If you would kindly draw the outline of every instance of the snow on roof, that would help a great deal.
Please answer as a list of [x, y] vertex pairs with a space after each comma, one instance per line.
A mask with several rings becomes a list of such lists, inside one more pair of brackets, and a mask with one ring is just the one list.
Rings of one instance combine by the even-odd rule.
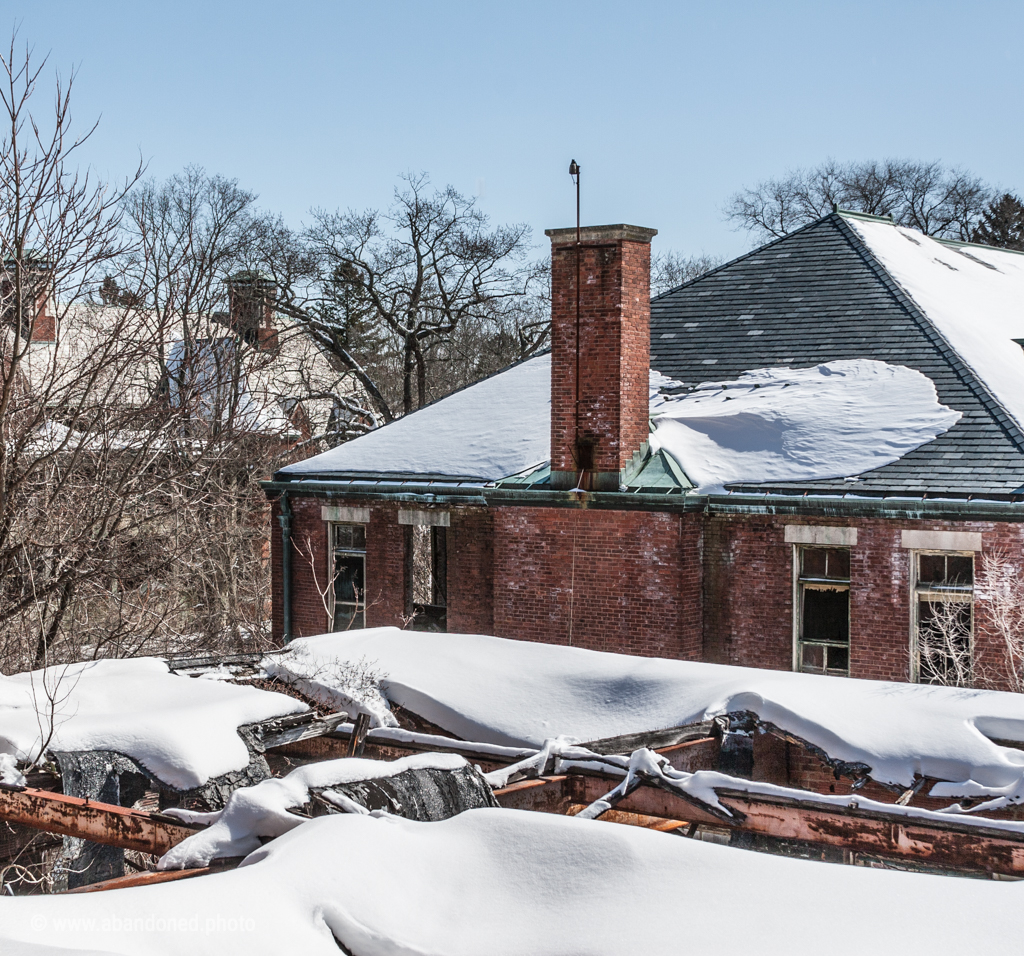
[[[337, 956], [340, 948], [360, 956], [443, 953], [447, 956], [555, 956], [579, 954], [779, 953], [807, 956], [830, 950], [853, 953], [882, 940], [887, 950], [947, 953], [1012, 952], [1019, 943], [1024, 883], [941, 878], [930, 875], [806, 861], [672, 837], [646, 829], [549, 814], [479, 808], [437, 823], [418, 823], [391, 816], [344, 814], [314, 818], [252, 853], [233, 871], [170, 883], [96, 893], [7, 898], [0, 901], [0, 950], [12, 956], [39, 953], [38, 945], [146, 956], [244, 952], [249, 956]], [[842, 902], [810, 918], [798, 918], [812, 901]]]
[[[676, 399], [657, 396], [651, 407], [656, 429], [651, 439], [652, 448], [662, 448], [674, 457], [702, 493], [722, 493], [727, 483], [852, 477], [892, 462], [949, 429], [962, 415], [939, 403], [933, 382], [918, 371], [874, 360], [834, 361], [806, 369], [773, 368], [744, 372], [736, 382], [706, 383]], [[660, 384], [670, 384], [659, 374]]]
[[[917, 774], [945, 781], [931, 792], [944, 796], [992, 796], [1024, 801], [1024, 751], [997, 745], [992, 739], [1024, 741], [1024, 696], [1012, 693], [873, 681], [623, 655], [479, 635], [422, 633], [379, 628], [300, 639], [304, 669], [310, 656], [330, 662], [368, 660], [384, 673], [388, 699], [466, 739], [499, 744], [540, 746], [546, 739], [565, 734], [585, 741], [680, 726], [730, 712], [749, 711], [825, 751], [833, 759], [869, 765], [873, 779], [909, 787]], [[279, 675], [287, 668], [287, 653], [276, 658]]]
[[113, 750], [133, 758], [167, 785], [181, 790], [200, 786], [211, 778], [247, 767], [249, 751], [237, 732], [239, 726], [308, 710], [306, 705], [285, 695], [217, 681], [196, 679], [170, 674], [166, 662], [152, 657], [123, 660], [101, 660], [0, 677], [0, 753], [9, 753], [24, 761], [35, 760], [43, 746], [49, 751]]
[[386, 426], [306, 460], [283, 468], [282, 473], [297, 476], [324, 473], [397, 473], [499, 480], [549, 460], [550, 424], [550, 355], [545, 353], [448, 396]]
[[[947, 430], [961, 415], [938, 403], [933, 382], [915, 370], [864, 359], [823, 364], [809, 369], [766, 369], [747, 371], [734, 383], [706, 383], [680, 398], [663, 395], [660, 389], [678, 385], [656, 371], [651, 371], [651, 411], [658, 425], [651, 444], [670, 453], [703, 493], [722, 490], [726, 482], [848, 477], [888, 464]], [[282, 470], [284, 474], [298, 476], [331, 473], [415, 474], [499, 480], [549, 460], [550, 449], [550, 354], [521, 364], [441, 400], [387, 426]]]
[[1024, 254], [977, 245], [958, 247], [939, 242], [909, 228], [851, 218], [848, 223], [863, 239], [870, 250], [943, 335], [1019, 426], [1024, 428], [1024, 350], [1014, 339], [1024, 339]]

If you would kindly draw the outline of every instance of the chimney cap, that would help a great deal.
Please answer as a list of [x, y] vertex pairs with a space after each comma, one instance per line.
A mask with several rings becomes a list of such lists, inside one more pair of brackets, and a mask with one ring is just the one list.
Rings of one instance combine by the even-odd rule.
[[[657, 233], [657, 229], [626, 224], [616, 224], [612, 225], [586, 226], [580, 228], [580, 242], [587, 244], [611, 243], [624, 240], [638, 242], [649, 243]], [[551, 239], [552, 245], [575, 244], [577, 232], [575, 227], [544, 230], [546, 235]]]

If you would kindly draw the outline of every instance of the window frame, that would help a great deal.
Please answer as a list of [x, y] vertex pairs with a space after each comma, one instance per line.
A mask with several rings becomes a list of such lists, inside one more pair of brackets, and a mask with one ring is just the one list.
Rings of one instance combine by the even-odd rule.
[[[975, 621], [975, 606], [976, 552], [972, 550], [944, 550], [922, 548], [910, 550], [910, 683], [921, 683], [920, 650], [919, 638], [920, 632], [920, 601], [932, 593], [943, 602], [968, 604], [970, 612], [969, 650], [971, 679], [968, 686], [973, 684], [976, 644]], [[972, 581], [970, 586], [958, 585], [921, 585], [919, 578], [919, 558], [923, 555], [941, 555], [945, 557], [970, 557], [972, 567]], [[964, 595], [966, 600], [956, 600], [955, 595]]]
[[[334, 633], [362, 628], [366, 628], [366, 539], [367, 523], [358, 521], [328, 521], [327, 526], [327, 564], [329, 576], [329, 612], [327, 622], [328, 632]], [[343, 605], [353, 608], [353, 623], [344, 629], [337, 628], [337, 596], [336, 591], [338, 571], [337, 562], [338, 555], [361, 556], [362, 564], [363, 598], [361, 602], [358, 598], [353, 602], [339, 602]], [[359, 527], [363, 529], [363, 548], [339, 548], [336, 544], [336, 529], [342, 527]], [[358, 624], [358, 619], [361, 614], [363, 623]]]
[[[798, 673], [822, 673], [828, 676], [850, 676], [852, 657], [852, 630], [851, 625], [852, 603], [852, 547], [847, 545], [793, 543], [792, 548], [792, 671]], [[803, 648], [805, 643], [817, 646], [839, 646], [818, 641], [803, 641], [804, 610], [803, 591], [808, 584], [813, 589], [833, 588], [847, 591], [847, 665], [844, 671], [826, 669], [822, 672], [804, 670], [802, 666]], [[845, 551], [851, 560], [850, 578], [806, 578], [802, 573], [804, 552], [812, 550]]]

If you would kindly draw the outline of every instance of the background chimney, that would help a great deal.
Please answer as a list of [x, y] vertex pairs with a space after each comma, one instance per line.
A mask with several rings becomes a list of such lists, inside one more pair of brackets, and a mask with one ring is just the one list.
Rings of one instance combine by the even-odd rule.
[[274, 349], [277, 345], [277, 332], [274, 326], [274, 303], [278, 289], [275, 282], [269, 277], [254, 271], [243, 271], [233, 275], [228, 279], [229, 313], [229, 326], [249, 344], [256, 348]]
[[[21, 334], [23, 338], [38, 342], [55, 342], [55, 318], [47, 312], [51, 294], [53, 266], [44, 255], [34, 250], [28, 250], [21, 261], [22, 306], [21, 323]], [[3, 313], [0, 321], [13, 326], [16, 312], [15, 293], [16, 274], [19, 264], [15, 258], [4, 260], [2, 274], [0, 278], [0, 301]]]
[[[658, 230], [628, 225], [587, 226], [581, 230], [577, 269], [576, 228], [545, 230], [552, 242], [552, 352], [551, 487], [618, 491], [624, 468], [649, 435], [650, 271], [650, 242]], [[577, 340], [577, 271], [579, 275], [579, 315]]]

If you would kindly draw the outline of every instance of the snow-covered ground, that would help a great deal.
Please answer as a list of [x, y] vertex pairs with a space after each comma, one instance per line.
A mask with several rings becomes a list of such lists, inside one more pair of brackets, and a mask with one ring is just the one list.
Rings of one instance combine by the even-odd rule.
[[801, 861], [698, 842], [636, 828], [525, 811], [474, 809], [440, 823], [417, 823], [390, 816], [346, 814], [313, 819], [251, 854], [238, 870], [163, 885], [59, 897], [0, 898], [0, 950], [7, 956], [41, 956], [46, 946], [144, 956], [216, 954], [338, 956], [336, 937], [353, 956], [536, 956], [709, 953], [718, 954], [763, 953], [860, 953], [874, 945], [893, 951], [947, 953], [1013, 952], [1019, 943], [1024, 884], [967, 880]]
[[991, 391], [1020, 427], [1024, 427], [1024, 350], [1017, 340], [1024, 339], [1024, 255], [1016, 252], [973, 245], [959, 249], [947, 246], [914, 230], [883, 223], [849, 219], [850, 226], [862, 236], [868, 247]]
[[766, 369], [744, 372], [737, 381], [704, 384], [676, 400], [657, 394], [651, 404], [655, 428], [650, 444], [671, 454], [702, 493], [722, 493], [726, 483], [749, 481], [793, 481], [854, 476], [892, 462], [949, 429], [962, 416], [938, 402], [933, 382], [917, 370], [866, 359], [832, 362], [806, 369]]
[[250, 754], [236, 729], [241, 725], [305, 711], [308, 707], [290, 696], [212, 680], [199, 680], [171, 674], [166, 663], [154, 657], [123, 660], [105, 660], [62, 666], [8, 676], [0, 675], [0, 754], [11, 754], [20, 762], [33, 761], [42, 749], [64, 751], [113, 750], [132, 757], [165, 783], [180, 790], [200, 786], [212, 778], [247, 766]]
[[421, 633], [382, 628], [303, 638], [274, 660], [278, 675], [286, 675], [290, 653], [298, 653], [301, 663], [370, 660], [384, 673], [387, 698], [464, 739], [496, 744], [541, 746], [546, 739], [564, 735], [584, 741], [693, 723], [729, 712], [749, 711], [818, 747], [834, 759], [867, 764], [874, 780], [909, 787], [917, 774], [948, 781], [931, 791], [938, 796], [981, 796], [1024, 800], [1024, 751], [997, 745], [991, 738], [1024, 742], [1024, 694], [861, 680], [622, 655], [479, 635]]

